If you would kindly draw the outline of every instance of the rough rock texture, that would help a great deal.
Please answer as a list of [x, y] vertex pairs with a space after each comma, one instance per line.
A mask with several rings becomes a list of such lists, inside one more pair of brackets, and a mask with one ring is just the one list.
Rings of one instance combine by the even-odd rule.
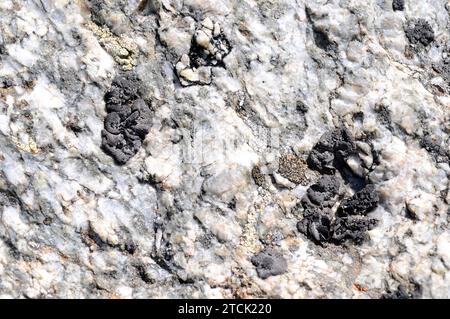
[[0, 298], [126, 298], [199, 297], [250, 298], [450, 298], [450, 165], [450, 5], [447, 0], [400, 1], [284, 0], [0, 0]]

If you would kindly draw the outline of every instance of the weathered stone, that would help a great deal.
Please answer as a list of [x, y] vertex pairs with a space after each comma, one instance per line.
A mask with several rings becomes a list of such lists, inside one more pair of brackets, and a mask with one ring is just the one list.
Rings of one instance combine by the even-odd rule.
[[449, 298], [450, 251], [449, 222], [449, 150], [450, 140], [449, 1], [186, 0], [100, 1], [0, 0], [0, 298], [383, 298]]

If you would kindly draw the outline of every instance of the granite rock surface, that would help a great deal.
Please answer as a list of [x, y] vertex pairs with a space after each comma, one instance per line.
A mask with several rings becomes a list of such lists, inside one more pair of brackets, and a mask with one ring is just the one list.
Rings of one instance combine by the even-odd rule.
[[0, 5], [0, 298], [450, 298], [450, 2], [446, 0], [313, 0], [1, 0]]

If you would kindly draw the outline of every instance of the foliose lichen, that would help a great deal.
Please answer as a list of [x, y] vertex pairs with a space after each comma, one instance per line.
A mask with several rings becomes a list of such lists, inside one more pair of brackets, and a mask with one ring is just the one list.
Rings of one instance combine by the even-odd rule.
[[283, 256], [277, 251], [272, 248], [266, 248], [265, 250], [252, 257], [251, 261], [256, 268], [258, 276], [263, 279], [265, 279], [271, 276], [281, 275], [287, 271], [287, 262]]
[[123, 165], [138, 152], [149, 130], [151, 123], [151, 112], [146, 102], [140, 96], [138, 78], [133, 73], [125, 75], [119, 75], [113, 82], [111, 88], [105, 95], [106, 109], [108, 113], [104, 121], [104, 130], [102, 130], [102, 147], [106, 153], [112, 156], [118, 164]]

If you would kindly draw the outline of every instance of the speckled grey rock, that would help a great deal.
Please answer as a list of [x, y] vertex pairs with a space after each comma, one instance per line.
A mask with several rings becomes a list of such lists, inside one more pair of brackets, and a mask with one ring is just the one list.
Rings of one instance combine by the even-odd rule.
[[[402, 1], [384, 0], [354, 1], [330, 0], [128, 0], [1, 0], [0, 5], [0, 298], [9, 298], [339, 298], [450, 298], [449, 162], [450, 155], [450, 33], [450, 6], [447, 0]], [[270, 249], [276, 251], [283, 265], [274, 272], [270, 264], [254, 259]]]

